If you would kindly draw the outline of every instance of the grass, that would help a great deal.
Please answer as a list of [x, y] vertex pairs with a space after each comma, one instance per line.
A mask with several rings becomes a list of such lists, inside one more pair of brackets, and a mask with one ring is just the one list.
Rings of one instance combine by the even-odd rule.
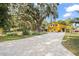
[[31, 37], [39, 35], [46, 34], [42, 32], [40, 33], [35, 33], [37, 32], [33, 33], [33, 35], [12, 35], [0, 36], [0, 42], [6, 41], [17, 40], [25, 38]]
[[66, 33], [63, 40], [62, 44], [69, 50], [77, 56], [79, 56], [79, 33], [77, 32], [75, 33]]
[[1, 36], [0, 38], [0, 42], [12, 40], [16, 40], [26, 38], [34, 36], [32, 35], [27, 35], [17, 36], [13, 35], [15, 36]]

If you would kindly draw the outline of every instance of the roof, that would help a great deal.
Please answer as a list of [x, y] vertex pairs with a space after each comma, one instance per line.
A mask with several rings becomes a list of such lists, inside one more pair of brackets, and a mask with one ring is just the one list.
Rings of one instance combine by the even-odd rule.
[[79, 23], [79, 20], [72, 20], [73, 23]]

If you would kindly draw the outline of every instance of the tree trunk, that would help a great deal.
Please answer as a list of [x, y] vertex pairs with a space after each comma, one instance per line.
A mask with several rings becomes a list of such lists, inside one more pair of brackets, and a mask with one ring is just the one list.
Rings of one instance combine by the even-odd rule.
[[52, 21], [56, 22], [56, 18], [54, 16], [53, 18], [54, 20]]
[[37, 32], [41, 32], [41, 25], [44, 19], [45, 18], [43, 18], [37, 19], [40, 21], [36, 21], [36, 30]]
[[41, 31], [40, 26], [42, 25], [38, 23], [36, 25], [36, 31], [39, 32]]
[[50, 23], [52, 24], [52, 13], [50, 17], [51, 17], [51, 19]]

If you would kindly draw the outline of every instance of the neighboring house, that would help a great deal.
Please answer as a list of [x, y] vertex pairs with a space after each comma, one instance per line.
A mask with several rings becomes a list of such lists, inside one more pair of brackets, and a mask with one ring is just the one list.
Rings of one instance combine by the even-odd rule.
[[72, 21], [74, 28], [75, 28], [79, 27], [79, 20], [76, 20], [76, 19]]
[[72, 21], [74, 29], [73, 31], [75, 32], [79, 32], [79, 20], [74, 20]]

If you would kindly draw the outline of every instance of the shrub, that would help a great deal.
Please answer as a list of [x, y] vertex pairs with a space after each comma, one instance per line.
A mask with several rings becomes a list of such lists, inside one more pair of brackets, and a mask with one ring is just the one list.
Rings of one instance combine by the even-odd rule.
[[25, 31], [23, 31], [23, 35], [32, 35], [32, 31], [30, 30], [31, 31], [27, 30]]
[[17, 34], [13, 32], [9, 32], [5, 34], [8, 36], [17, 36]]
[[32, 35], [40, 35], [40, 32], [33, 32]]

